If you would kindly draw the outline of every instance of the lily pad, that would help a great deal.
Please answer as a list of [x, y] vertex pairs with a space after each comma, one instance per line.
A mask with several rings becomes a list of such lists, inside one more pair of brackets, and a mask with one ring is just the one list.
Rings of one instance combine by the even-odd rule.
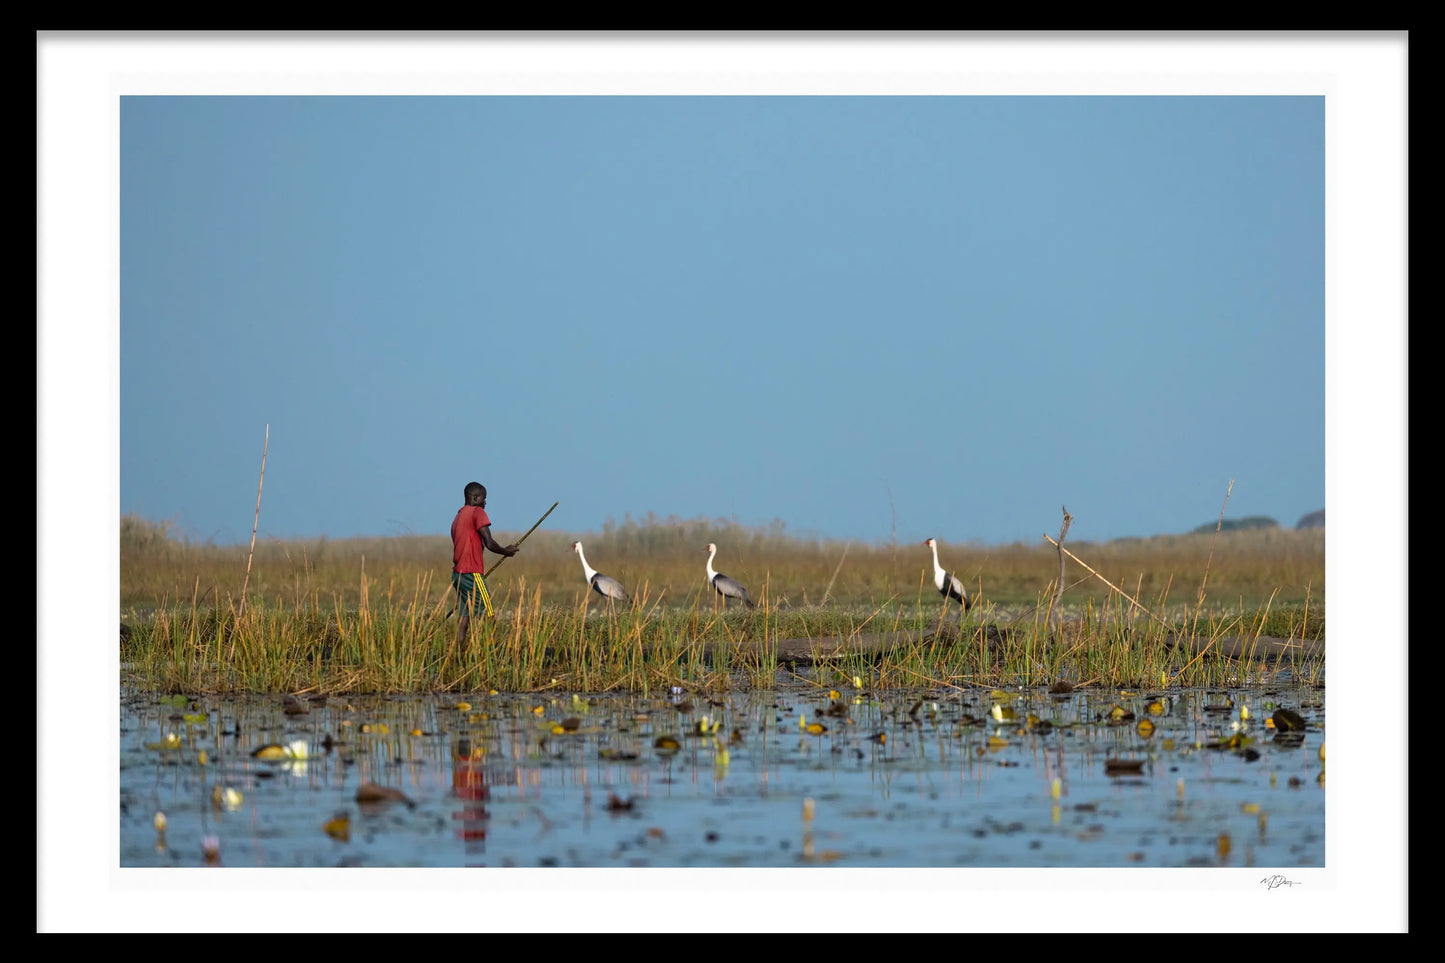
[[1106, 775], [1118, 775], [1137, 774], [1141, 772], [1146, 760], [1140, 759], [1128, 759], [1110, 758], [1105, 761], [1104, 771]]
[[413, 801], [398, 789], [373, 783], [364, 783], [358, 786], [355, 799], [359, 803], [402, 802], [411, 807], [415, 805]]
[[1302, 716], [1288, 709], [1282, 708], [1275, 710], [1271, 717], [1276, 732], [1303, 732], [1306, 728], [1306, 723]]

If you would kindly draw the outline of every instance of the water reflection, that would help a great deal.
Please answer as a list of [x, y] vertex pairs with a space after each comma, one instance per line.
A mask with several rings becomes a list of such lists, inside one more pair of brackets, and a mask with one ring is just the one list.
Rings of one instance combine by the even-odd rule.
[[460, 825], [458, 833], [464, 844], [463, 850], [468, 859], [485, 854], [486, 825], [490, 817], [485, 805], [489, 792], [486, 780], [484, 751], [480, 747], [474, 748], [470, 738], [463, 736], [456, 740], [452, 758], [452, 794], [462, 805], [451, 815]]
[[[191, 697], [183, 708], [146, 693], [127, 694], [121, 703], [121, 865], [314, 866], [1168, 866], [1321, 866], [1324, 858], [1323, 691], [1311, 690], [1001, 692], [993, 690], [845, 691], [810, 685], [789, 690], [688, 693], [686, 698], [584, 693], [504, 696], [335, 697], [288, 711], [279, 697]], [[1277, 733], [1267, 725], [1273, 706], [1287, 706], [1306, 728]], [[256, 756], [265, 746], [299, 747], [281, 759]]]

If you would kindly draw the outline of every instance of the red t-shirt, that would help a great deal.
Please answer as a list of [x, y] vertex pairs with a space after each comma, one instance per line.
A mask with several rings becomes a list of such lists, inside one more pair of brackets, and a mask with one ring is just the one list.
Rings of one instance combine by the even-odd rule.
[[480, 529], [490, 525], [490, 521], [485, 511], [479, 506], [464, 505], [457, 513], [451, 527], [451, 535], [454, 546], [454, 560], [453, 571], [460, 573], [484, 573], [483, 545], [479, 533]]

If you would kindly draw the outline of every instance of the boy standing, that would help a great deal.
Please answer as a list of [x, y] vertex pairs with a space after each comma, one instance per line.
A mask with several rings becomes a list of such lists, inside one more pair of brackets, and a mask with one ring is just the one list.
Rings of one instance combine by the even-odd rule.
[[469, 482], [464, 488], [464, 505], [458, 510], [451, 527], [454, 563], [452, 573], [452, 583], [458, 593], [460, 612], [457, 640], [459, 646], [465, 642], [469, 628], [471, 613], [482, 610], [489, 619], [495, 617], [491, 596], [485, 582], [483, 548], [505, 557], [515, 556], [519, 548], [516, 544], [504, 547], [497, 544], [490, 533], [490, 520], [485, 510], [487, 491], [479, 482]]

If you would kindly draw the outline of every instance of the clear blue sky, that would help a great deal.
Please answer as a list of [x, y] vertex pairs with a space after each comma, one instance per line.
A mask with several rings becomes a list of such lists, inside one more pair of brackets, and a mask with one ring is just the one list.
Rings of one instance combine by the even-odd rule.
[[547, 526], [580, 533], [631, 516], [723, 517], [823, 537], [987, 542], [1036, 541], [1070, 510], [1077, 540], [1184, 531], [1217, 518], [1231, 478], [1227, 518], [1269, 514], [1287, 527], [1325, 503], [1325, 105], [1323, 96], [852, 96], [126, 97], [120, 107], [119, 507], [221, 544], [250, 540], [265, 428], [270, 430], [260, 517], [262, 538], [445, 533], [468, 480], [486, 483], [495, 527], [520, 531], [560, 500]]

